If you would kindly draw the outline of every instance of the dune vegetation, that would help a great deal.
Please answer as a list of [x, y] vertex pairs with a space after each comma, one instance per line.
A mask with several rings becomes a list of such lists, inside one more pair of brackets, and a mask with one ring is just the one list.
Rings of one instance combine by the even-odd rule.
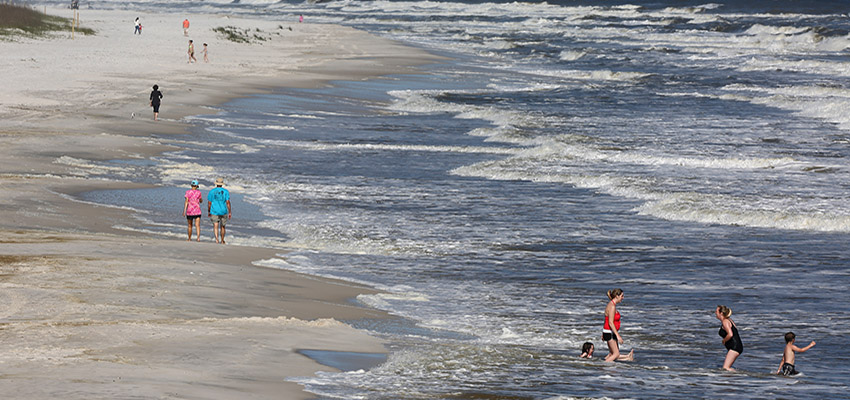
[[[26, 6], [7, 4], [0, 4], [0, 36], [13, 36], [17, 35], [32, 36], [42, 36], [52, 32], [66, 31], [70, 32], [72, 28], [72, 19], [48, 15]], [[78, 27], [74, 30], [80, 34], [88, 35], [95, 34], [94, 30], [88, 28]]]

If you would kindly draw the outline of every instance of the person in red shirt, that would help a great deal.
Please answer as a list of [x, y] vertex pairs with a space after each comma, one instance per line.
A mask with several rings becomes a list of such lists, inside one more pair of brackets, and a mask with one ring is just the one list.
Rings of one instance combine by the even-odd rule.
[[609, 300], [605, 310], [605, 318], [603, 328], [602, 340], [607, 343], [609, 349], [609, 353], [605, 358], [605, 362], [622, 361], [634, 361], [634, 349], [627, 355], [620, 354], [619, 345], [623, 343], [623, 339], [619, 332], [621, 316], [616, 309], [617, 305], [623, 301], [624, 294], [622, 289], [617, 288], [607, 292]]

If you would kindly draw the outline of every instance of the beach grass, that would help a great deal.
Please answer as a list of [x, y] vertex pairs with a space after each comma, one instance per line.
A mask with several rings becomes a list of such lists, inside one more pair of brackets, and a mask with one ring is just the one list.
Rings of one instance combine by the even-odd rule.
[[[17, 35], [32, 36], [42, 36], [51, 32], [64, 31], [70, 32], [72, 28], [72, 19], [48, 15], [25, 6], [6, 4], [0, 4], [0, 36], [13, 36]], [[91, 28], [76, 27], [75, 31], [80, 34], [87, 35], [92, 35], [96, 32]]]
[[268, 41], [271, 38], [263, 36], [264, 32], [258, 29], [251, 30], [249, 29], [242, 29], [232, 26], [227, 26], [223, 27], [219, 27], [211, 29], [225, 39], [237, 43], [253, 43]]

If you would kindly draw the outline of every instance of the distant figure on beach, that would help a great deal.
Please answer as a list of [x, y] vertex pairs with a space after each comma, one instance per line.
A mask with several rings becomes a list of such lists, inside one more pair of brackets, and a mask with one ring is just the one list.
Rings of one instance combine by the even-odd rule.
[[190, 24], [188, 19], [184, 19], [183, 23], [182, 24], [183, 28], [184, 36], [188, 36], [188, 32]]
[[153, 107], [154, 119], [156, 122], [158, 120], [158, 116], [161, 100], [163, 96], [161, 92], [158, 89], [158, 85], [153, 85], [153, 90], [150, 95], [150, 105]]
[[607, 343], [609, 349], [609, 353], [605, 358], [605, 362], [622, 361], [634, 361], [634, 349], [627, 355], [620, 354], [619, 345], [624, 342], [619, 332], [621, 324], [621, 316], [616, 307], [624, 299], [624, 293], [622, 289], [617, 288], [607, 292], [609, 300], [604, 313], [605, 318], [604, 322], [602, 340]]
[[208, 54], [208, 45], [207, 43], [203, 43], [203, 51], [202, 49], [203, 54], [203, 58], [205, 63], [209, 63]]
[[188, 55], [188, 59], [189, 57], [188, 63], [192, 63], [197, 61], [195, 57], [194, 56], [194, 47], [193, 40], [189, 40]]
[[216, 188], [212, 190], [208, 194], [208, 215], [212, 221], [216, 243], [225, 244], [226, 223], [231, 217], [231, 205], [229, 191], [223, 188], [224, 178], [217, 178], [215, 181]]
[[138, 16], [135, 20], [134, 25], [135, 23], [134, 35], [137, 34], [141, 34], [141, 26], [140, 19]]
[[299, 15], [299, 23], [303, 23], [303, 15]]
[[200, 226], [201, 212], [200, 203], [203, 203], [202, 195], [199, 189], [199, 184], [197, 180], [192, 180], [190, 184], [191, 188], [187, 190], [184, 196], [185, 197], [183, 215], [186, 217], [188, 225], [188, 237], [187, 241], [191, 241], [193, 229], [193, 224], [196, 231], [196, 238], [199, 243], [200, 239]]
[[592, 358], [593, 353], [595, 349], [593, 343], [589, 342], [585, 342], [582, 347], [581, 351], [582, 351], [580, 358]]
[[777, 374], [788, 376], [796, 375], [800, 373], [795, 368], [795, 352], [804, 352], [812, 348], [817, 343], [813, 340], [809, 345], [802, 348], [798, 347], [794, 344], [796, 336], [793, 332], [789, 332], [784, 335], [786, 343], [783, 354]]
[[721, 327], [718, 332], [727, 351], [722, 369], [729, 371], [734, 371], [732, 366], [735, 361], [743, 352], [743, 344], [735, 323], [730, 318], [732, 314], [732, 310], [724, 305], [718, 305], [715, 311], [716, 318], [721, 321]]

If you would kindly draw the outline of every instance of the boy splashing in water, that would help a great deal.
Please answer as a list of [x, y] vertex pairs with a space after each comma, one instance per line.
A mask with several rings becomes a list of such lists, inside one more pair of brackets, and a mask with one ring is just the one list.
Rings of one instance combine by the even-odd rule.
[[808, 346], [801, 348], [794, 345], [796, 336], [792, 331], [785, 334], [786, 344], [784, 350], [782, 359], [777, 374], [788, 376], [800, 374], [795, 369], [794, 362], [795, 364], [795, 352], [805, 352], [814, 346], [817, 343], [813, 340]]

